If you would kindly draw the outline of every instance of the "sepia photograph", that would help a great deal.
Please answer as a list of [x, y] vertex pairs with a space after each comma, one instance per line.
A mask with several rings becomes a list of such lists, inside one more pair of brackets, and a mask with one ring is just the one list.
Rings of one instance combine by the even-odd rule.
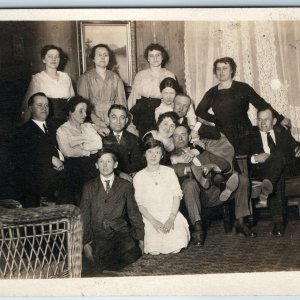
[[[0, 10], [0, 86], [0, 296], [162, 296], [299, 295], [300, 258], [300, 8], [170, 8], [160, 9], [44, 9]], [[27, 286], [29, 282], [40, 287], [34, 291]]]

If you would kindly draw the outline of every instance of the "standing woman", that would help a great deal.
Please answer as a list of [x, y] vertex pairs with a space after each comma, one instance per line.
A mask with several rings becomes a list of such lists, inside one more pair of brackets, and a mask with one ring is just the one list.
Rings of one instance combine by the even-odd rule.
[[167, 77], [175, 78], [174, 74], [166, 69], [165, 66], [169, 59], [169, 56], [166, 50], [159, 44], [151, 44], [144, 50], [144, 56], [149, 64], [149, 68], [138, 72], [136, 76], [133, 84], [131, 93], [128, 99], [128, 107], [133, 116], [133, 122], [139, 132], [139, 136], [142, 137], [147, 132], [153, 129], [156, 129], [155, 118], [154, 114], [155, 110], [161, 103], [161, 98], [160, 85], [161, 81]]
[[34, 94], [40, 92], [44, 93], [49, 100], [49, 109], [50, 107], [49, 117], [54, 119], [60, 126], [63, 122], [64, 118], [63, 108], [70, 97], [74, 96], [74, 92], [71, 80], [68, 74], [58, 70], [61, 65], [64, 55], [62, 49], [54, 45], [46, 45], [41, 50], [41, 57], [46, 69], [34, 75], [33, 75], [22, 105], [22, 111], [21, 122], [22, 124], [26, 122], [30, 119], [30, 114], [27, 103], [29, 98]]
[[[249, 108], [250, 103], [259, 110], [264, 109], [271, 109], [273, 112], [279, 123], [286, 127], [290, 127], [290, 120], [285, 118], [273, 109], [270, 104], [257, 94], [253, 88], [246, 83], [233, 80], [236, 70], [236, 64], [232, 58], [228, 57], [224, 57], [216, 60], [213, 66], [213, 71], [220, 83], [208, 90], [199, 104], [196, 110], [196, 115], [201, 118], [207, 121], [214, 123], [219, 130], [224, 133], [230, 142], [234, 147], [236, 155], [241, 155], [246, 153], [244, 148], [246, 136], [251, 129], [252, 125], [247, 113]], [[211, 107], [214, 114], [210, 114], [208, 111]]]
[[92, 121], [96, 124], [97, 131], [103, 135], [109, 135], [108, 122], [108, 110], [112, 104], [120, 104], [127, 107], [123, 82], [117, 74], [107, 69], [108, 64], [112, 58], [112, 52], [108, 46], [104, 44], [98, 44], [92, 48], [90, 57], [95, 64], [95, 68], [91, 69], [79, 77], [77, 88], [78, 94], [83, 97], [90, 100], [94, 107], [91, 116]]
[[137, 173], [133, 179], [133, 183], [135, 191], [135, 197], [145, 225], [144, 253], [155, 255], [160, 254], [177, 253], [183, 248], [187, 247], [190, 237], [188, 223], [181, 213], [178, 211], [182, 193], [177, 177], [173, 169], [159, 164], [164, 153], [164, 148], [162, 142], [152, 139], [148, 139], [144, 144], [144, 153], [147, 163], [147, 167]]
[[[286, 127], [290, 126], [290, 120], [285, 118], [273, 109], [270, 104], [266, 102], [263, 98], [258, 95], [252, 87], [245, 83], [233, 80], [236, 70], [236, 64], [232, 58], [228, 57], [216, 59], [213, 66], [213, 71], [219, 81], [217, 85], [208, 90], [199, 104], [196, 110], [196, 115], [199, 117], [215, 124], [217, 128], [228, 138], [229, 142], [233, 145], [236, 155], [243, 155], [247, 154], [246, 143], [247, 137], [251, 132], [252, 125], [247, 113], [249, 108], [250, 103], [258, 109], [271, 109], [280, 124]], [[244, 217], [250, 215], [249, 206], [249, 186], [250, 186], [245, 160], [238, 160], [238, 166], [241, 172], [239, 175], [239, 186], [236, 192], [235, 199], [236, 227], [236, 231], [248, 237], [254, 237], [257, 235], [248, 229], [244, 223]], [[207, 112], [211, 108], [214, 114]]]

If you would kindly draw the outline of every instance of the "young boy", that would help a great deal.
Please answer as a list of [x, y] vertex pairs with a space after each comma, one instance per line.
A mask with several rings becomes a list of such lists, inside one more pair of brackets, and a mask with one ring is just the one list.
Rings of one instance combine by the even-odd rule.
[[[96, 165], [100, 172], [100, 176], [91, 180], [84, 185], [80, 206], [82, 214], [84, 232], [83, 239], [84, 251], [86, 258], [94, 263], [94, 267], [98, 269], [118, 269], [135, 261], [141, 256], [143, 247], [144, 231], [144, 224], [136, 202], [134, 196], [133, 186], [127, 181], [118, 177], [114, 173], [114, 169], [118, 166], [117, 158], [112, 150], [103, 148], [98, 154], [98, 159]], [[125, 208], [131, 225], [130, 227], [125, 218]]]

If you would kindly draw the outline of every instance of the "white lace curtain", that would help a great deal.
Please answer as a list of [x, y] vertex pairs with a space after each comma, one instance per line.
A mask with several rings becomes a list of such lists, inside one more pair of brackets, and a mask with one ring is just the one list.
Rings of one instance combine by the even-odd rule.
[[[212, 70], [214, 61], [218, 58], [226, 56], [232, 57], [237, 64], [236, 80], [245, 82], [249, 84], [280, 113], [292, 120], [292, 133], [296, 139], [300, 141], [300, 21], [252, 22], [242, 21], [240, 22], [185, 22], [185, 41], [184, 45], [186, 85], [187, 92], [192, 98], [196, 105], [200, 102], [205, 92], [217, 83]], [[250, 106], [249, 115], [252, 123], [256, 125], [256, 110]]]

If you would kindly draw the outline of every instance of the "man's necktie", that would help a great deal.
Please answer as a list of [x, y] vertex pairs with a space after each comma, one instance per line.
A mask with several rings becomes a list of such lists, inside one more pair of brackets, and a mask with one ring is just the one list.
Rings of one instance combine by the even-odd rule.
[[117, 133], [116, 138], [118, 143], [120, 143], [120, 135], [118, 134]]
[[48, 130], [44, 122], [43, 124], [43, 128], [45, 133], [48, 134]]
[[106, 193], [108, 194], [110, 190], [111, 186], [110, 188], [110, 180], [105, 180], [106, 184]]
[[268, 145], [270, 149], [270, 153], [274, 152], [274, 151], [276, 147], [276, 145], [271, 135], [270, 136], [270, 132], [267, 132], [267, 139]]

